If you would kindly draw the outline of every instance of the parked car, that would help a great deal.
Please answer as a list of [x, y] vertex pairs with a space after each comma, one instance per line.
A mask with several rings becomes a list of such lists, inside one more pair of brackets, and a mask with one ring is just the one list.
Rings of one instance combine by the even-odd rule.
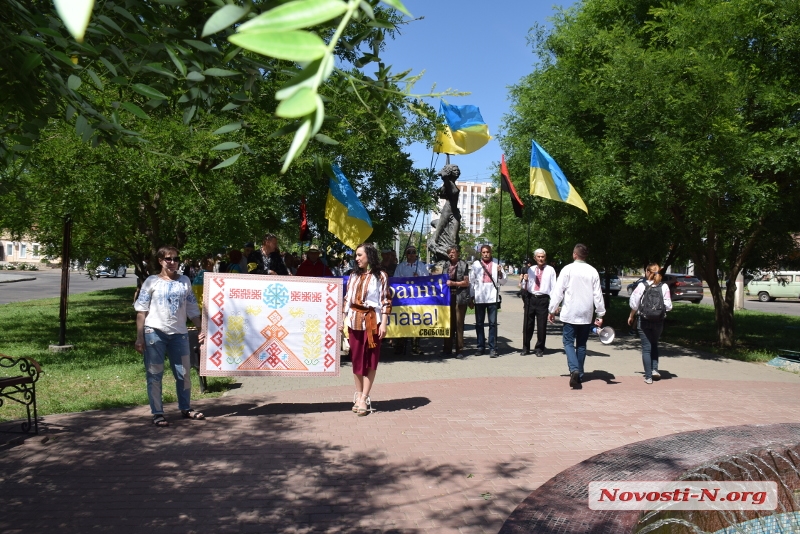
[[746, 287], [746, 293], [750, 295], [757, 295], [760, 302], [766, 302], [773, 301], [777, 298], [800, 298], [800, 271], [780, 271], [776, 272], [767, 273], [749, 282]]
[[627, 286], [628, 295], [631, 295], [635, 289], [637, 285], [645, 280], [645, 277], [641, 277], [636, 280]]
[[119, 277], [126, 278], [127, 266], [124, 262], [110, 257], [108, 257], [96, 268], [96, 277], [111, 277], [115, 278]]
[[619, 278], [616, 274], [610, 274], [610, 291], [607, 286], [605, 274], [604, 272], [599, 272], [601, 287], [604, 293], [609, 293], [613, 296], [617, 296], [621, 290], [621, 282]]
[[701, 280], [691, 275], [674, 273], [663, 275], [663, 282], [667, 284], [670, 290], [670, 296], [673, 301], [688, 300], [697, 305], [703, 298], [703, 286]]

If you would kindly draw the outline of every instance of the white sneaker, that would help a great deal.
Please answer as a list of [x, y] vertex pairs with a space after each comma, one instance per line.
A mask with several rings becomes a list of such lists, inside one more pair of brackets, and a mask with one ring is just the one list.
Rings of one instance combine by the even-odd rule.
[[656, 381], [660, 380], [661, 379], [661, 375], [660, 374], [657, 370], [653, 370], [652, 373], [652, 379]]
[[646, 384], [651, 384], [653, 383], [653, 379], [651, 378], [645, 378], [645, 380], [644, 380]]

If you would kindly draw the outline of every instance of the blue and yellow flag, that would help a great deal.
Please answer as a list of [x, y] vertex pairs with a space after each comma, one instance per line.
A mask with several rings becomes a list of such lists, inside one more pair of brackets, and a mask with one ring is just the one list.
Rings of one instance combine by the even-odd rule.
[[354, 249], [371, 235], [373, 229], [370, 217], [346, 178], [336, 164], [331, 166], [334, 175], [329, 178], [329, 191], [326, 203], [325, 215], [329, 222], [328, 230], [346, 245], [352, 249]]
[[458, 106], [450, 105], [440, 102], [440, 114], [444, 116], [446, 123], [444, 131], [437, 132], [433, 150], [438, 153], [455, 154], [468, 154], [476, 151], [488, 143], [493, 137], [489, 135], [488, 126], [483, 119], [477, 106], [470, 105]]
[[588, 209], [579, 195], [568, 181], [563, 172], [553, 158], [537, 143], [533, 140], [530, 168], [530, 194], [570, 204], [582, 210], [588, 214]]

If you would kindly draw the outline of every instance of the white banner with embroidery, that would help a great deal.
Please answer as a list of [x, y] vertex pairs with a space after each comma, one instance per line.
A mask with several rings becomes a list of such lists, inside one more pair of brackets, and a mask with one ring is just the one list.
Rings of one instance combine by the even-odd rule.
[[342, 309], [342, 279], [326, 278], [208, 273], [204, 276], [203, 299], [203, 329], [206, 339], [201, 356], [200, 374], [206, 376], [339, 376]]

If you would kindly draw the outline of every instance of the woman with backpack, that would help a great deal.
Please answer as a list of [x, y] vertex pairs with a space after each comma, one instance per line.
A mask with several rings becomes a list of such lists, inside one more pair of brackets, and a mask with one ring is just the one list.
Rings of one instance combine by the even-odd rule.
[[637, 320], [637, 327], [642, 344], [642, 357], [646, 384], [652, 384], [653, 380], [659, 380], [658, 363], [659, 356], [658, 347], [658, 341], [663, 329], [665, 314], [672, 309], [672, 303], [668, 286], [662, 283], [659, 264], [652, 263], [647, 266], [644, 283], [638, 284], [630, 297], [629, 303], [631, 310], [628, 322], [632, 327]]

